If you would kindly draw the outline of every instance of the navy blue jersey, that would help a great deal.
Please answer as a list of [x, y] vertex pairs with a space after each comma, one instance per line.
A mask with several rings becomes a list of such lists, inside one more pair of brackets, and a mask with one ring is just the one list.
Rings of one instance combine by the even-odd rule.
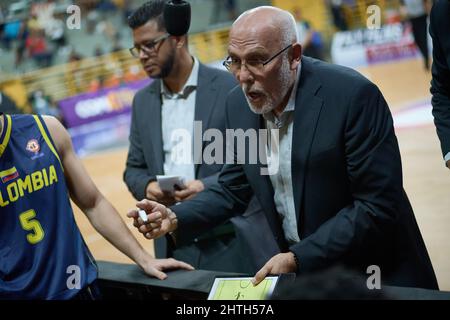
[[5, 115], [4, 126], [0, 141], [0, 299], [69, 299], [95, 280], [97, 276], [97, 267], [77, 227], [69, 199], [62, 165], [54, 144], [42, 117], [29, 115]]

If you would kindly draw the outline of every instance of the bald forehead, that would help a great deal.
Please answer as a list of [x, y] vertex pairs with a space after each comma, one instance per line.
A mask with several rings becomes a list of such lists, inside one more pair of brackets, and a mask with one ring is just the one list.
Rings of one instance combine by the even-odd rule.
[[233, 27], [230, 31], [230, 43], [236, 42], [241, 43], [257, 43], [262, 46], [266, 47], [267, 46], [277, 45], [280, 41], [280, 37], [276, 37], [277, 32], [277, 28], [272, 25], [267, 23], [259, 25], [248, 23], [250, 24], [241, 24]]
[[279, 45], [282, 41], [281, 33], [282, 31], [282, 25], [289, 22], [289, 15], [286, 11], [273, 7], [259, 7], [245, 12], [234, 22], [230, 31], [230, 42], [234, 41], [243, 42], [257, 42], [263, 46]]

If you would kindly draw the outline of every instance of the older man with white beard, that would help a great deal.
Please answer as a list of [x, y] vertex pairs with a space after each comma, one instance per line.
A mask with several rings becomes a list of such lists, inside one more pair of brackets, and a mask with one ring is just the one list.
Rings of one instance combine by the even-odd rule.
[[[268, 275], [292, 272], [302, 274], [341, 264], [365, 274], [369, 267], [375, 265], [381, 269], [382, 283], [391, 285], [437, 289], [437, 283], [427, 251], [402, 184], [401, 160], [390, 111], [380, 91], [375, 85], [355, 71], [302, 56], [302, 49], [296, 38], [295, 21], [290, 13], [274, 7], [259, 7], [243, 13], [234, 23], [231, 29], [228, 50], [229, 56], [224, 64], [241, 84], [228, 95], [226, 115], [228, 129], [279, 129], [278, 148], [272, 148], [273, 140], [266, 147], [268, 160], [276, 156], [279, 160], [279, 168], [271, 175], [262, 175], [260, 170], [265, 162], [256, 164], [235, 162], [224, 166], [219, 177], [219, 184], [191, 200], [170, 208], [151, 201], [142, 201], [137, 205], [148, 212], [149, 223], [144, 224], [135, 211], [128, 213], [135, 220], [134, 225], [148, 238], [156, 238], [169, 232], [178, 244], [193, 238], [198, 230], [206, 230], [228, 219], [245, 207], [253, 194], [259, 199], [282, 253], [273, 256], [255, 276], [254, 284], [258, 283]], [[234, 149], [234, 155], [242, 151]]]

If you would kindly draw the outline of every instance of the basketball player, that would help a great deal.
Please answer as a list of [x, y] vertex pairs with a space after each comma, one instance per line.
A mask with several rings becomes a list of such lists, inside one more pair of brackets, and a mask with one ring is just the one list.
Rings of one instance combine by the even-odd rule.
[[122, 252], [132, 259], [149, 275], [162, 279], [167, 277], [163, 270], [174, 268], [192, 269], [191, 265], [171, 259], [154, 259], [140, 246], [116, 211], [97, 189], [74, 152], [69, 134], [55, 118], [29, 115], [6, 115], [0, 114], [0, 299], [50, 299], [95, 298], [97, 271], [97, 266], [85, 243], [75, 222], [69, 198], [69, 194], [74, 202], [81, 208], [97, 231]]

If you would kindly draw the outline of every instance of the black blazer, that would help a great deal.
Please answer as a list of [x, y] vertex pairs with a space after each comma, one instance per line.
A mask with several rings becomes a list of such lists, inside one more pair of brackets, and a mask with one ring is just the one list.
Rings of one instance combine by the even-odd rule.
[[[133, 101], [131, 126], [129, 139], [130, 143], [124, 176], [124, 181], [135, 198], [139, 200], [144, 199], [146, 195], [146, 188], [149, 182], [156, 180], [156, 175], [164, 174], [163, 167], [163, 153], [161, 117], [161, 82], [157, 80], [139, 91], [135, 96]], [[211, 128], [219, 130], [225, 135], [225, 101], [229, 91], [238, 84], [235, 79], [230, 73], [200, 64], [199, 69], [197, 93], [196, 92], [195, 121], [202, 121], [202, 131]], [[253, 268], [259, 268], [274, 254], [280, 251], [270, 232], [268, 224], [256, 198], [248, 208], [243, 216], [238, 216], [231, 220], [238, 239], [241, 243], [239, 250], [248, 256], [250, 263], [254, 264]], [[223, 165], [222, 163], [206, 164], [202, 162], [195, 165], [195, 176], [204, 183], [205, 189], [217, 183], [218, 175]], [[158, 259], [173, 255], [164, 238], [155, 240], [155, 252]], [[202, 254], [201, 260], [207, 261], [209, 255], [213, 256], [214, 252], [203, 244], [199, 244], [200, 249], [195, 252]], [[203, 230], [196, 235], [208, 236], [211, 247], [215, 237], [218, 244], [222, 241], [213, 233], [204, 233], [212, 229]], [[267, 230], [262, 233], [269, 236], [264, 236], [255, 233], [255, 222], [259, 225], [259, 230]], [[229, 264], [244, 263], [243, 261], [230, 261]], [[208, 144], [203, 142], [202, 152]], [[242, 259], [236, 255], [236, 260]], [[195, 261], [201, 259], [192, 257]], [[191, 244], [187, 242], [183, 245]]]
[[450, 150], [450, 19], [450, 1], [446, 0], [438, 0], [433, 6], [430, 16], [430, 31], [433, 41], [433, 53], [432, 76], [431, 87], [433, 112], [434, 120], [439, 138], [441, 143], [442, 152], [444, 157]]
[[[277, 242], [283, 251], [291, 250], [297, 255], [300, 264], [299, 273], [318, 270], [340, 263], [365, 273], [369, 265], [377, 265], [381, 268], [382, 280], [385, 284], [437, 289], [437, 283], [431, 263], [412, 210], [402, 185], [402, 172], [400, 154], [389, 109], [380, 91], [375, 85], [355, 71], [344, 67], [329, 64], [303, 56], [294, 117], [292, 152], [292, 181], [300, 242], [288, 248], [273, 199], [274, 192], [269, 177], [260, 174], [261, 164], [225, 165], [219, 177], [220, 187], [212, 188], [191, 201], [186, 202], [173, 208], [178, 217], [177, 241], [187, 241], [199, 230], [205, 230], [238, 212], [254, 193], [260, 201]], [[227, 102], [227, 125], [231, 128], [261, 128], [263, 124], [262, 117], [250, 112], [241, 89], [237, 88], [230, 93]]]
[[[162, 139], [161, 108], [161, 82], [156, 80], [146, 87], [138, 91], [133, 100], [131, 126], [129, 139], [130, 143], [124, 176], [124, 180], [134, 197], [139, 200], [144, 199], [146, 194], [146, 188], [149, 182], [156, 180], [156, 175], [164, 174], [163, 166], [164, 162]], [[225, 101], [226, 95], [237, 83], [231, 74], [200, 64], [199, 69], [197, 92], [196, 91], [195, 121], [202, 121], [202, 132], [209, 128], [215, 128], [224, 132]], [[216, 180], [222, 164], [195, 164], [195, 177], [203, 182], [206, 188]], [[202, 151], [206, 145], [203, 144]]]

